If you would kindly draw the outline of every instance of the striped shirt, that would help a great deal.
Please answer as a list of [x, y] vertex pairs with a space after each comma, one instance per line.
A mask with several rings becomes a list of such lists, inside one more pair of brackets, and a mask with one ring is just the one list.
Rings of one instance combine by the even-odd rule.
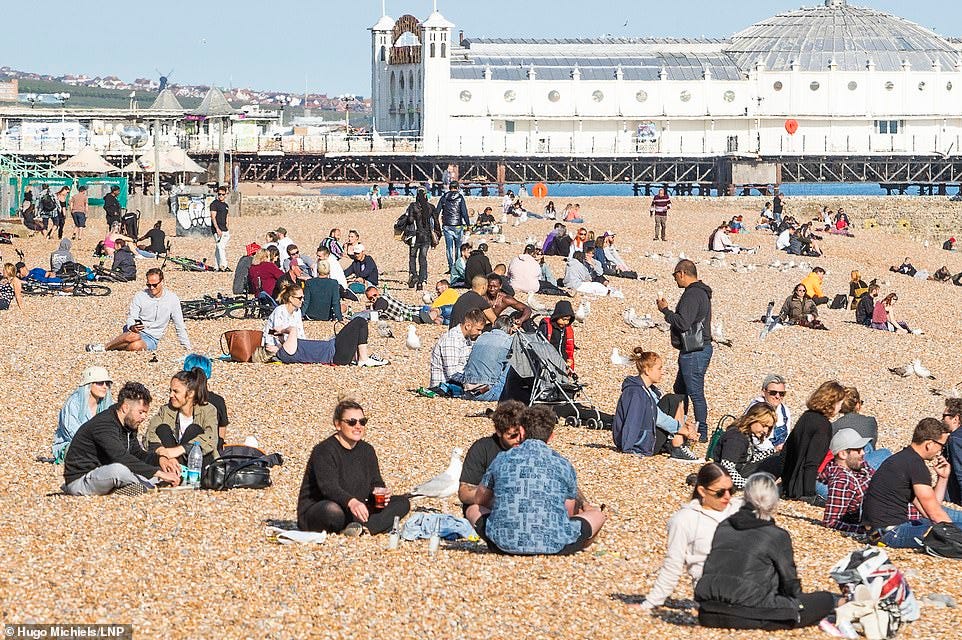
[[659, 195], [654, 196], [650, 206], [650, 211], [655, 215], [666, 216], [671, 206], [671, 201], [669, 195]]

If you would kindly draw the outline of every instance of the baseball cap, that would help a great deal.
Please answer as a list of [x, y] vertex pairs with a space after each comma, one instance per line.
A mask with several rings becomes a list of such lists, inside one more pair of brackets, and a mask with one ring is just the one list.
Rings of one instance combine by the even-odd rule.
[[354, 244], [351, 249], [351, 254], [353, 255], [361, 253], [365, 251], [365, 248], [363, 244], [360, 243]]
[[92, 366], [85, 369], [82, 374], [81, 381], [81, 385], [88, 385], [97, 382], [112, 382], [112, 379], [107, 370], [107, 369], [101, 366]]
[[838, 431], [832, 438], [830, 444], [830, 449], [834, 455], [841, 451], [851, 449], [860, 449], [870, 442], [869, 438], [862, 437], [858, 432], [853, 429], [846, 428]]

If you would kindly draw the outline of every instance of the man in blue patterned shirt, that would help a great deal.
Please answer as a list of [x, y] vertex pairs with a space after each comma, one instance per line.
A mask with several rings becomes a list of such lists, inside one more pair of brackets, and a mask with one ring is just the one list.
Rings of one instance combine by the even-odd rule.
[[521, 445], [500, 453], [489, 466], [476, 490], [475, 503], [467, 509], [466, 515], [478, 533], [493, 550], [515, 555], [565, 555], [574, 553], [588, 546], [600, 530], [606, 519], [604, 512], [587, 504], [575, 514], [577, 493], [576, 474], [570, 462], [548, 446], [558, 417], [547, 407], [531, 407], [520, 416], [526, 439]]

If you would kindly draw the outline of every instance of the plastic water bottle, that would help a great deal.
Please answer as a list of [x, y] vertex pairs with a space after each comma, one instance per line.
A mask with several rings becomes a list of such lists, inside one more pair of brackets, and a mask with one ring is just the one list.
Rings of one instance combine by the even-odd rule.
[[388, 545], [388, 550], [395, 550], [398, 548], [400, 540], [400, 533], [399, 516], [395, 516], [390, 534]]
[[434, 556], [437, 552], [439, 547], [440, 541], [440, 537], [439, 533], [440, 529], [440, 517], [436, 521], [436, 525], [432, 534], [430, 538], [429, 545], [429, 555]]
[[188, 459], [188, 471], [187, 484], [195, 488], [199, 488], [200, 484], [200, 476], [203, 459], [202, 451], [198, 441], [194, 440]]

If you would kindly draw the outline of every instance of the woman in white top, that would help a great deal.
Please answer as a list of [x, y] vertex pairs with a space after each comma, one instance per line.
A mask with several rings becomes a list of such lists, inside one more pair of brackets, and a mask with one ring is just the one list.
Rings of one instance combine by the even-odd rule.
[[160, 467], [166, 471], [180, 471], [179, 465], [187, 464], [189, 454], [194, 442], [198, 443], [204, 458], [204, 466], [218, 456], [218, 429], [216, 408], [208, 402], [207, 377], [200, 368], [177, 372], [171, 379], [169, 389], [169, 400], [150, 421], [146, 433], [148, 450], [156, 453], [160, 458]]
[[707, 463], [697, 473], [691, 501], [671, 517], [668, 524], [668, 544], [665, 558], [655, 582], [645, 599], [639, 606], [642, 610], [649, 611], [658, 606], [662, 606], [675, 589], [681, 576], [686, 571], [691, 578], [694, 585], [701, 576], [705, 560], [711, 549], [713, 537], [718, 524], [737, 511], [741, 504], [741, 500], [732, 499], [733, 483], [725, 469], [714, 463]]

